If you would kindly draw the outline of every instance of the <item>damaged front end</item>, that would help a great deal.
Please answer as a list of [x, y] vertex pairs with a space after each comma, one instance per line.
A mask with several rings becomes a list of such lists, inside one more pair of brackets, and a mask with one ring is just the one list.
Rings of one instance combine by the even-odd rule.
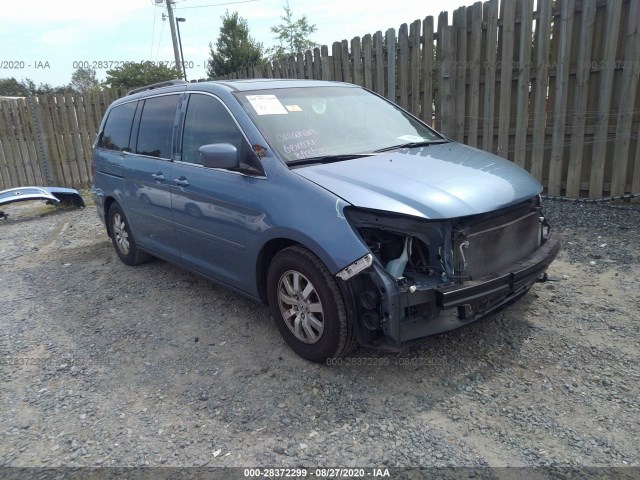
[[371, 253], [339, 272], [337, 276], [342, 279], [341, 286], [349, 304], [357, 338], [361, 344], [400, 350], [421, 338], [460, 327], [478, 319], [499, 307], [523, 295], [544, 273], [559, 251], [560, 241], [550, 236], [550, 230], [542, 212], [538, 196], [518, 205], [489, 213], [445, 220], [429, 220], [357, 208], [345, 208], [345, 216]]
[[[0, 206], [21, 201], [36, 200], [43, 200], [50, 205], [65, 205], [81, 207], [85, 207], [85, 203], [77, 190], [68, 188], [56, 187], [44, 187], [26, 186], [0, 191]], [[0, 209], [0, 217], [7, 218], [6, 214]]]

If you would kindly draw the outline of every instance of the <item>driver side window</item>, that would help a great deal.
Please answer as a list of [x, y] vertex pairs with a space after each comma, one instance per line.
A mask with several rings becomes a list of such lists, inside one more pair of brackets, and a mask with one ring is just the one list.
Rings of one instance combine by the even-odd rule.
[[234, 145], [240, 152], [243, 142], [243, 137], [234, 120], [221, 102], [212, 96], [201, 94], [191, 94], [187, 108], [183, 130], [181, 160], [189, 163], [200, 164], [199, 148], [204, 145], [219, 143], [228, 143]]

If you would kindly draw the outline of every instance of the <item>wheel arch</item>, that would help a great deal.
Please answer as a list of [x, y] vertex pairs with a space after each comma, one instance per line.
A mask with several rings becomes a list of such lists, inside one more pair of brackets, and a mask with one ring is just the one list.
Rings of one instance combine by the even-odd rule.
[[265, 305], [268, 304], [267, 286], [267, 276], [271, 262], [276, 255], [284, 249], [293, 246], [299, 246], [309, 251], [317, 257], [333, 275], [336, 269], [335, 263], [328, 253], [310, 239], [297, 238], [295, 239], [288, 236], [279, 236], [270, 239], [263, 244], [257, 256], [256, 267], [256, 276], [258, 296]]
[[107, 196], [104, 201], [104, 214], [105, 222], [107, 233], [110, 237], [111, 235], [111, 228], [110, 223], [108, 220], [108, 215], [112, 204], [116, 202], [115, 198], [111, 196]]

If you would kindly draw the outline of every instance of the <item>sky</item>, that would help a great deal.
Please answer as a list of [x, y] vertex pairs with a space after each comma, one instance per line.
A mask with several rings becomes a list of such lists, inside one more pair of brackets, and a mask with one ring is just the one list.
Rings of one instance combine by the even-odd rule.
[[[77, 66], [96, 67], [98, 79], [104, 80], [107, 69], [127, 61], [144, 61], [171, 62], [174, 58], [168, 21], [162, 21], [162, 14], [166, 12], [166, 5], [155, 5], [154, 0], [115, 0], [103, 1], [59, 0], [55, 2], [40, 0], [13, 1], [3, 6], [0, 28], [0, 78], [14, 77], [19, 81], [29, 78], [37, 84], [46, 83], [55, 86], [68, 84]], [[303, 15], [318, 28], [310, 38], [317, 43], [330, 46], [333, 42], [382, 31], [432, 15], [436, 21], [440, 11], [449, 11], [449, 23], [456, 7], [473, 4], [474, 0], [430, 0], [426, 1], [400, 0], [378, 2], [370, 0], [289, 0], [295, 20]], [[216, 43], [225, 10], [236, 11], [247, 20], [251, 36], [268, 48], [276, 44], [269, 28], [282, 22], [284, 0], [175, 0], [175, 15], [187, 19], [179, 25], [185, 61], [189, 67], [186, 71], [188, 80], [206, 77], [206, 62], [209, 55], [209, 42]]]

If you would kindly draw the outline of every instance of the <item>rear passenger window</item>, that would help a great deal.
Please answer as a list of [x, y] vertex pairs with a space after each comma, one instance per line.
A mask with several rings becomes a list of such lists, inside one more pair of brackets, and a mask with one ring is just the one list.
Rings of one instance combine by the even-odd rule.
[[199, 148], [204, 145], [219, 143], [229, 143], [233, 145], [240, 151], [243, 143], [243, 137], [233, 118], [219, 100], [208, 95], [196, 94], [191, 94], [188, 105], [184, 124], [181, 161], [186, 162], [200, 164]]
[[103, 134], [99, 140], [98, 147], [110, 150], [131, 152], [131, 149], [129, 144], [130, 134], [137, 103], [135, 101], [114, 107], [109, 114], [105, 126]]
[[176, 108], [179, 100], [179, 95], [167, 95], [165, 96], [155, 97], [145, 100], [142, 112], [138, 134], [136, 153], [138, 154], [168, 159], [171, 158], [171, 151], [172, 133]]

